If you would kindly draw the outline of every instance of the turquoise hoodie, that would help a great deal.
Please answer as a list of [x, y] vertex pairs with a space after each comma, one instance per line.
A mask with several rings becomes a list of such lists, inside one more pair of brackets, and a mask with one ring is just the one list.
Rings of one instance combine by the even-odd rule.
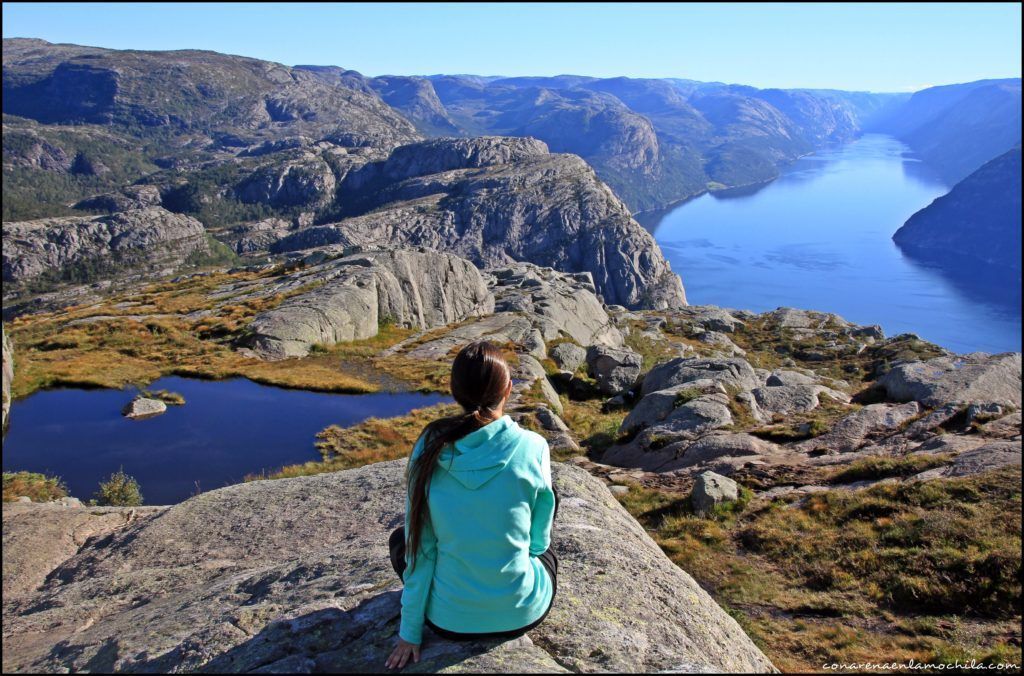
[[[485, 633], [518, 630], [542, 617], [553, 597], [552, 581], [537, 557], [549, 547], [554, 505], [548, 444], [542, 436], [521, 428], [506, 415], [443, 449], [432, 478], [428, 498], [430, 518], [423, 528], [419, 550], [414, 562], [407, 551], [400, 631], [401, 638], [411, 643], [420, 644], [425, 617], [439, 628], [460, 633]], [[413, 450], [411, 460], [423, 452], [422, 436]], [[408, 519], [409, 501], [406, 497], [406, 533], [410, 532]]]

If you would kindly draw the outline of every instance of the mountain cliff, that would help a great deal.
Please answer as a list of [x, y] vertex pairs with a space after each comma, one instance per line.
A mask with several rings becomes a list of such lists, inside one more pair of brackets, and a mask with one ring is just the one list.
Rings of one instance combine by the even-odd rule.
[[959, 277], [992, 279], [997, 285], [1007, 285], [1001, 292], [1014, 294], [1020, 299], [1022, 230], [1021, 209], [1021, 149], [1019, 145], [985, 164], [959, 183], [948, 193], [916, 213], [894, 234], [893, 239], [908, 256], [938, 264], [948, 273]]
[[775, 178], [782, 165], [821, 146], [852, 139], [881, 108], [905, 97], [899, 95], [793, 90], [761, 90], [751, 87], [674, 80], [562, 76], [550, 78], [478, 78], [466, 76], [435, 76], [430, 80], [450, 119], [464, 134], [532, 135], [546, 142], [553, 150], [577, 154], [584, 158], [633, 210], [655, 209], [709, 190], [761, 182]]
[[[75, 236], [50, 251], [41, 241], [70, 233], [97, 233], [97, 223], [147, 223], [139, 209], [158, 210], [172, 219], [207, 229], [242, 255], [270, 251], [279, 254], [331, 244], [406, 244], [453, 250], [481, 266], [528, 261], [570, 272], [589, 272], [606, 301], [634, 307], [678, 307], [686, 302], [682, 287], [651, 238], [583, 161], [567, 155], [549, 154], [546, 145], [523, 134], [523, 138], [456, 140], [417, 144], [420, 133], [396, 108], [436, 133], [451, 123], [428, 78], [367, 78], [339, 67], [288, 67], [258, 60], [197, 51], [161, 52], [119, 51], [16, 39], [4, 42], [4, 239], [19, 238], [5, 249], [4, 276], [21, 293], [73, 282], [96, 282], [113, 276], [114, 238], [105, 236]], [[587, 141], [606, 158], [605, 165], [626, 173], [640, 171], [656, 150], [649, 122], [616, 101], [615, 115], [598, 115]], [[136, 237], [130, 270], [177, 270], [187, 257], [211, 254], [200, 231], [200, 247], [182, 246], [182, 259], [163, 266], [148, 264], [164, 258], [163, 237]], [[536, 119], [533, 125], [577, 125], [579, 118], [552, 110], [552, 118]], [[610, 95], [582, 91], [582, 98], [613, 101]], [[624, 119], [635, 132], [609, 132]]]
[[2, 264], [5, 304], [22, 292], [38, 287], [123, 278], [130, 275], [141, 276], [167, 274], [214, 256], [213, 247], [224, 247], [208, 238], [201, 223], [190, 217], [169, 212], [159, 206], [131, 210], [106, 216], [45, 219], [3, 224], [3, 245]]
[[1021, 140], [1021, 79], [988, 80], [928, 88], [916, 93], [902, 106], [879, 118], [869, 129], [894, 135], [905, 142], [951, 184], [961, 181], [986, 162], [1007, 151]]
[[332, 246], [402, 245], [431, 247], [460, 255], [485, 268], [526, 261], [568, 272], [589, 272], [596, 287], [607, 303], [656, 309], [685, 305], [685, 296], [678, 276], [672, 272], [652, 236], [633, 220], [627, 208], [580, 157], [548, 153], [545, 145], [534, 139], [483, 137], [471, 139], [440, 139], [399, 147], [386, 159], [352, 172], [338, 190], [337, 206], [342, 219], [298, 230], [269, 245], [274, 253]]

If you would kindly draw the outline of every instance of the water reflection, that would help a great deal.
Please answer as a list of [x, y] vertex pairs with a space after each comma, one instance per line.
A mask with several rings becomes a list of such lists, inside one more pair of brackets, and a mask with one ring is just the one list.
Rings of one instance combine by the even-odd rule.
[[932, 169], [924, 162], [905, 153], [901, 163], [901, 168], [906, 179], [926, 183], [935, 179], [935, 175]]
[[947, 260], [920, 257], [916, 254], [900, 250], [907, 264], [918, 269], [924, 274], [940, 276], [967, 301], [987, 305], [1000, 315], [1010, 319], [1021, 317], [1022, 281], [1020, 274], [1013, 271], [980, 266], [969, 267], [965, 269], [963, 259], [954, 257]]
[[404, 392], [361, 395], [328, 394], [263, 386], [244, 379], [209, 381], [170, 377], [153, 382], [151, 389], [167, 389], [184, 395], [186, 404], [151, 419], [130, 422], [119, 413], [133, 395], [130, 391], [65, 389], [43, 391], [13, 403], [10, 427], [3, 443], [3, 470], [53, 473], [63, 478], [74, 497], [90, 498], [100, 481], [121, 467], [139, 481], [147, 504], [171, 504], [187, 498], [197, 490], [210, 490], [242, 480], [248, 474], [320, 458], [313, 446], [315, 434], [328, 425], [349, 426], [372, 416], [390, 417], [449, 399], [440, 395]]
[[682, 275], [690, 302], [766, 311], [782, 305], [831, 311], [858, 323], [881, 324], [888, 334], [912, 332], [957, 351], [991, 351], [1019, 350], [1021, 342], [1019, 285], [1005, 284], [996, 290], [973, 274], [971, 279], [958, 279], [933, 264], [908, 260], [891, 239], [894, 232], [913, 214], [949, 189], [926, 165], [909, 156], [906, 146], [888, 136], [867, 135], [849, 144], [798, 160], [780, 179], [747, 194], [723, 199], [707, 194], [658, 215], [648, 214], [643, 223], [654, 234], [674, 269]]

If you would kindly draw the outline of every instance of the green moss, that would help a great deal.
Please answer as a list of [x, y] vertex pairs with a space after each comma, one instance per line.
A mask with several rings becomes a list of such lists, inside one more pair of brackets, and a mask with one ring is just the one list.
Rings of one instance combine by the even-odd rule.
[[676, 408], [680, 407], [698, 398], [703, 394], [699, 389], [693, 388], [686, 388], [678, 391], [675, 398], [673, 401], [673, 407]]

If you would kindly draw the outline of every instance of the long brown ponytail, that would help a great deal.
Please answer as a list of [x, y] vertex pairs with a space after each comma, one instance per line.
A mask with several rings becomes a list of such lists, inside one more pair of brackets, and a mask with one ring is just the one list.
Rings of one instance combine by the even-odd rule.
[[469, 344], [460, 350], [452, 365], [450, 385], [452, 396], [464, 410], [463, 414], [439, 419], [429, 424], [423, 432], [423, 449], [411, 465], [407, 478], [410, 502], [409, 515], [409, 530], [406, 534], [408, 558], [413, 566], [420, 546], [422, 528], [429, 517], [428, 494], [433, 472], [443, 448], [494, 421], [494, 415], [505, 398], [511, 378], [510, 370], [499, 348], [490, 342], [482, 341]]

